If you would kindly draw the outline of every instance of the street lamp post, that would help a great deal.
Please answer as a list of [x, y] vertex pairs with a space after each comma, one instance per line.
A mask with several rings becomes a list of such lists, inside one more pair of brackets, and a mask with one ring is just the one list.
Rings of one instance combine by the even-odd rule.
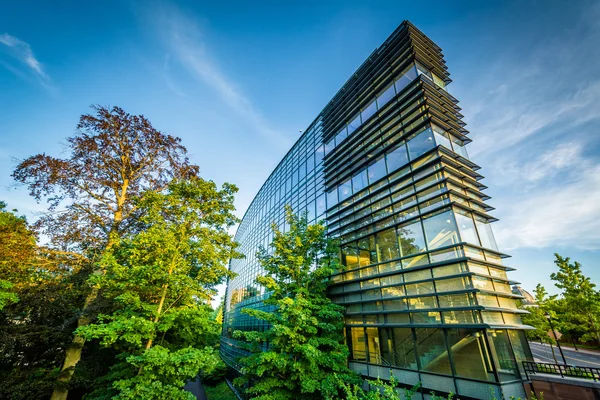
[[564, 365], [567, 365], [565, 357], [560, 344], [556, 335], [556, 333], [553, 327], [552, 322], [551, 316], [549, 313], [545, 313], [545, 316], [546, 318], [549, 322], [551, 330], [555, 339], [561, 355]]

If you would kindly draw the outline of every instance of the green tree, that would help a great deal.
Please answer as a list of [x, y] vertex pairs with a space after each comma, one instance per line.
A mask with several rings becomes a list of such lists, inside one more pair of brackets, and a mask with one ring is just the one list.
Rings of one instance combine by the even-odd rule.
[[[234, 336], [248, 341], [254, 353], [241, 360], [243, 377], [237, 380], [237, 384], [248, 385], [247, 394], [252, 398], [265, 400], [338, 398], [342, 392], [338, 379], [347, 382], [356, 382], [356, 376], [347, 368], [348, 350], [344, 343], [343, 330], [343, 307], [333, 304], [326, 294], [328, 279], [332, 272], [339, 267], [337, 245], [326, 237], [326, 227], [321, 224], [308, 225], [306, 217], [297, 217], [289, 207], [285, 212], [289, 228], [284, 234], [273, 225], [274, 238], [269, 250], [261, 248], [258, 253], [258, 259], [266, 274], [257, 278], [257, 282], [271, 295], [263, 303], [276, 309], [274, 313], [256, 309], [243, 309], [244, 313], [268, 323], [271, 327], [263, 332], [235, 332]], [[266, 345], [267, 351], [259, 350]]]
[[107, 381], [110, 385], [94, 392], [96, 398], [137, 399], [194, 399], [193, 395], [182, 390], [184, 383], [201, 372], [209, 375], [222, 364], [214, 348], [218, 340], [219, 326], [211, 317], [212, 310], [208, 303], [216, 292], [214, 287], [233, 275], [227, 269], [228, 259], [237, 256], [236, 245], [227, 231], [237, 220], [233, 213], [233, 195], [238, 189], [227, 183], [220, 190], [213, 182], [197, 178], [185, 180], [173, 181], [165, 191], [148, 193], [138, 206], [142, 213], [139, 232], [124, 237], [115, 243], [100, 261], [104, 274], [93, 275], [90, 280], [93, 285], [101, 289], [102, 296], [116, 304], [116, 310], [110, 314], [99, 315], [98, 322], [79, 328], [76, 333], [87, 340], [98, 339], [102, 345], [118, 350], [118, 358], [123, 362], [114, 367]]
[[522, 315], [522, 321], [525, 325], [529, 325], [535, 328], [534, 330], [526, 330], [525, 332], [528, 339], [533, 340], [538, 340], [547, 343], [555, 343], [554, 339], [547, 334], [550, 329], [550, 325], [546, 317], [546, 313], [550, 313], [555, 317], [553, 313], [553, 308], [556, 296], [549, 296], [545, 288], [539, 283], [534, 290], [535, 305], [523, 308], [530, 313]]
[[573, 337], [577, 337], [581, 341], [593, 340], [600, 346], [600, 294], [596, 289], [596, 285], [582, 273], [580, 262], [570, 262], [570, 258], [565, 258], [555, 253], [555, 263], [558, 267], [558, 272], [551, 274], [551, 279], [555, 282], [555, 286], [561, 290], [561, 295], [554, 308], [559, 324], [559, 329]]
[[[46, 198], [50, 210], [36, 221], [36, 225], [48, 239], [51, 248], [85, 256], [89, 261], [85, 273], [104, 274], [103, 264], [98, 262], [120, 238], [139, 230], [139, 221], [142, 214], [139, 205], [145, 196], [163, 190], [172, 179], [187, 178], [198, 174], [198, 167], [189, 163], [186, 149], [181, 145], [180, 139], [157, 131], [145, 117], [132, 115], [117, 107], [109, 108], [93, 105], [94, 114], [81, 115], [75, 136], [67, 138], [68, 157], [63, 159], [40, 154], [28, 158], [19, 163], [12, 176], [28, 187], [32, 196], [39, 201]], [[56, 345], [66, 348], [62, 370], [51, 400], [66, 400], [71, 380], [81, 356], [85, 341], [81, 336], [75, 334], [69, 346]], [[99, 291], [97, 286], [88, 287], [85, 279], [80, 279], [81, 287], [75, 289], [86, 292], [78, 304], [71, 304], [78, 316], [73, 322], [68, 314], [64, 324], [72, 330], [90, 324], [102, 307], [98, 303]]]

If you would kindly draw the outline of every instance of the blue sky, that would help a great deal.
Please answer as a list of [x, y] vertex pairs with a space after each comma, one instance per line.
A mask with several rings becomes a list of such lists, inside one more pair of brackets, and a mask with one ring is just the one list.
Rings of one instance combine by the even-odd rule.
[[0, 198], [32, 218], [44, 208], [13, 184], [9, 175], [19, 159], [42, 152], [56, 156], [65, 155], [64, 139], [74, 133], [78, 118], [91, 104], [118, 105], [131, 113], [146, 115], [158, 129], [180, 137], [207, 179], [238, 184], [240, 191], [236, 201], [240, 216], [283, 155], [355, 69], [405, 18], [410, 20], [442, 47], [454, 82], [448, 88], [460, 101], [473, 141], [468, 148], [473, 160], [479, 164], [500, 221], [493, 226], [501, 249], [514, 256], [505, 263], [519, 269], [511, 276], [529, 290], [539, 281], [551, 289], [550, 276], [554, 251], [583, 262], [584, 272], [600, 283], [600, 74], [600, 3], [591, 1], [469, 1], [461, 2], [339, 1], [131, 2], [117, 1], [87, 2], [24, 1], [3, 3], [0, 14]]

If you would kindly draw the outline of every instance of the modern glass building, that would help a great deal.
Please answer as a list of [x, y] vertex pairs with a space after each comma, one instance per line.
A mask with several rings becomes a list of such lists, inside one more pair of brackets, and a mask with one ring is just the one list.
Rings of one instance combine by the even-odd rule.
[[332, 277], [331, 299], [346, 308], [346, 340], [351, 352], [350, 367], [365, 376], [389, 378], [390, 372], [408, 387], [420, 381], [425, 391], [453, 392], [463, 399], [507, 398], [512, 395], [525, 397], [520, 361], [532, 359], [515, 300], [522, 297], [512, 293], [507, 271], [513, 270], [502, 262], [507, 256], [498, 250], [490, 225], [494, 221], [478, 168], [469, 158], [466, 145], [470, 142], [455, 98], [446, 90], [450, 80], [441, 49], [407, 20], [370, 55], [309, 126], [266, 181], [245, 214], [235, 237], [247, 258], [231, 260], [230, 269], [239, 275], [228, 282], [221, 355], [232, 368], [239, 369], [237, 358], [245, 354], [240, 343], [231, 337], [234, 330], [259, 330], [267, 327], [239, 311], [246, 307], [261, 307], [265, 295], [254, 281], [261, 272], [255, 253], [260, 245], [266, 246], [272, 241], [271, 222], [285, 230], [284, 206], [288, 204], [297, 212], [307, 211], [310, 221], [326, 220], [329, 235], [340, 239], [340, 258], [346, 268]]

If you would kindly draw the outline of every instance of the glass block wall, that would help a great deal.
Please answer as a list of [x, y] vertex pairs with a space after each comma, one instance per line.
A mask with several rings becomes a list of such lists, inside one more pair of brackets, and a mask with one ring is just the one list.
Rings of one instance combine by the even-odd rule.
[[274, 222], [285, 231], [284, 206], [289, 203], [296, 212], [308, 211], [309, 221], [326, 221], [329, 235], [340, 240], [340, 258], [344, 268], [332, 276], [331, 300], [346, 307], [346, 340], [351, 352], [351, 367], [367, 377], [389, 376], [390, 371], [408, 386], [420, 381], [427, 390], [456, 393], [463, 398], [484, 398], [480, 393], [495, 391], [498, 399], [505, 393], [523, 392], [520, 362], [532, 359], [515, 301], [520, 297], [512, 293], [503, 254], [498, 250], [490, 224], [494, 221], [478, 168], [469, 158], [466, 145], [470, 142], [455, 98], [445, 89], [450, 80], [440, 48], [406, 20], [363, 64], [332, 99], [268, 178], [246, 213], [235, 237], [247, 258], [231, 261], [230, 268], [239, 275], [228, 282], [221, 354], [229, 365], [239, 370], [237, 359], [245, 352], [232, 335], [232, 331], [266, 329], [261, 323], [239, 312], [243, 307], [263, 307], [264, 295], [254, 281], [261, 272], [255, 251], [272, 240], [270, 225]]

